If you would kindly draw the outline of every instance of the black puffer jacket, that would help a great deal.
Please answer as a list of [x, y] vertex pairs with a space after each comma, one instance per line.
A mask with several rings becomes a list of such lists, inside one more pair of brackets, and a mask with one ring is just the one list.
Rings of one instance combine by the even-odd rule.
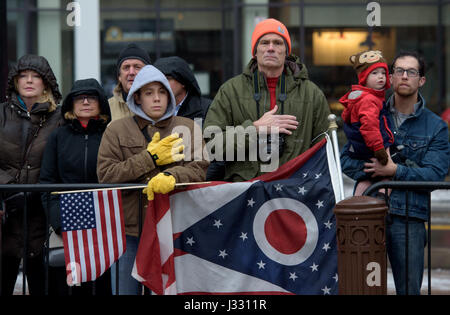
[[190, 118], [190, 119], [201, 118], [203, 122], [210, 104], [211, 104], [212, 100], [201, 96], [201, 91], [197, 81], [187, 62], [183, 59], [177, 56], [173, 56], [169, 57], [161, 58], [155, 61], [154, 66], [167, 76], [170, 76], [185, 86], [188, 93], [188, 95], [177, 114], [179, 116]]
[[[34, 70], [41, 76], [46, 87], [50, 87], [57, 105], [61, 96], [53, 73], [46, 59], [39, 56], [27, 55], [19, 59], [17, 65], [10, 70], [9, 74], [7, 94], [8, 98], [7, 102], [0, 104], [0, 184], [34, 184], [38, 182], [43, 152], [50, 133], [62, 123], [60, 108], [50, 103], [36, 103], [28, 113], [20, 104], [14, 83], [15, 78], [22, 70]], [[28, 256], [34, 256], [40, 253], [46, 236], [45, 221], [45, 215], [41, 205], [38, 192], [28, 196]], [[2, 253], [8, 256], [22, 257], [24, 243], [23, 238], [23, 208], [19, 207], [16, 211], [9, 213], [3, 228]], [[19, 196], [15, 201], [16, 205], [21, 204]], [[7, 212], [13, 208], [7, 203]], [[4, 199], [9, 198], [7, 194], [1, 194]]]
[[[98, 183], [96, 170], [98, 150], [103, 133], [110, 120], [110, 111], [108, 102], [102, 87], [95, 79], [78, 80], [74, 84], [71, 91], [64, 100], [61, 112], [62, 116], [73, 109], [73, 97], [82, 94], [93, 94], [98, 96], [100, 107], [100, 114], [107, 118], [106, 120], [100, 119], [91, 119], [85, 129], [77, 119], [69, 120], [64, 117], [66, 124], [57, 129], [50, 135], [43, 158], [39, 182], [44, 184], [65, 183]], [[49, 220], [54, 229], [60, 228], [59, 203], [59, 197], [54, 195], [43, 194], [42, 199], [44, 206], [50, 210], [48, 213], [50, 214]], [[47, 197], [49, 197], [49, 203], [47, 207]]]

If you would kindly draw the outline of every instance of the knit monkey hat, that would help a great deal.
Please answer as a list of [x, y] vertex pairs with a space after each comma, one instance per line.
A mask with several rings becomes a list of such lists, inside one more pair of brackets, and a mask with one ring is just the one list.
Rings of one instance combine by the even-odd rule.
[[364, 51], [350, 57], [350, 61], [358, 76], [359, 84], [365, 86], [366, 84], [367, 76], [375, 69], [381, 67], [385, 69], [386, 73], [386, 82], [385, 89], [390, 88], [389, 71], [386, 61], [382, 55], [381, 51], [377, 50], [370, 50], [368, 51]]

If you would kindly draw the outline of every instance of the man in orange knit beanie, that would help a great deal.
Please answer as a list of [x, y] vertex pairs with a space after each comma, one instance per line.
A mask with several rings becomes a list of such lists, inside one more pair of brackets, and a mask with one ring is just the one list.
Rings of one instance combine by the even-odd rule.
[[[321, 140], [328, 127], [329, 106], [325, 97], [320, 89], [309, 80], [306, 68], [299, 58], [292, 54], [291, 40], [288, 30], [284, 24], [277, 20], [270, 18], [260, 22], [255, 26], [252, 36], [252, 58], [242, 74], [236, 76], [223, 84], [212, 103], [205, 118], [204, 128], [219, 126], [223, 131], [224, 139], [233, 139], [236, 135], [230, 134], [241, 128], [226, 128], [230, 126], [248, 128], [256, 128], [258, 139], [249, 139], [246, 144], [248, 152], [252, 149], [249, 143], [254, 140], [258, 142], [258, 160], [251, 160], [252, 152], [247, 153], [245, 161], [227, 161], [223, 178], [214, 180], [239, 181], [249, 180], [271, 169], [261, 167], [269, 162], [261, 156], [268, 157], [271, 164], [275, 159], [281, 165], [302, 153]], [[235, 147], [233, 145], [225, 143], [224, 148]], [[268, 136], [262, 132], [269, 132], [278, 130]]]

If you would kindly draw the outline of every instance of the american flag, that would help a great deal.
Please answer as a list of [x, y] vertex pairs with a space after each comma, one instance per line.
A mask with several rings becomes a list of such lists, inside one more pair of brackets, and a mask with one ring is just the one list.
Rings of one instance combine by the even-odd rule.
[[330, 142], [323, 141], [295, 159], [282, 166], [276, 171], [243, 183], [215, 183], [195, 186], [185, 191], [174, 192], [169, 195], [155, 195], [155, 200], [150, 202], [133, 271], [133, 276], [158, 294], [336, 294], [338, 286], [337, 265], [336, 224], [333, 209], [339, 198], [339, 183], [336, 177], [337, 172]]
[[122, 210], [121, 194], [119, 190], [96, 191], [64, 194], [60, 197], [62, 231], [68, 285], [74, 285], [89, 281], [93, 281], [105, 272], [125, 251], [126, 247], [123, 215]]

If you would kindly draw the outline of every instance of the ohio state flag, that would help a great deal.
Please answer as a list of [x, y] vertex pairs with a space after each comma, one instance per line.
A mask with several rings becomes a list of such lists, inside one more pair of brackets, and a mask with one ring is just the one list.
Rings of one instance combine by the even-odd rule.
[[158, 294], [336, 294], [338, 286], [337, 267], [336, 224], [333, 209], [338, 198], [339, 184], [332, 174], [337, 174], [330, 145], [325, 139], [311, 149], [272, 172], [247, 182], [235, 183], [216, 182], [206, 185], [200, 185], [166, 195], [156, 195], [155, 200], [150, 202], [133, 272], [134, 277]]

